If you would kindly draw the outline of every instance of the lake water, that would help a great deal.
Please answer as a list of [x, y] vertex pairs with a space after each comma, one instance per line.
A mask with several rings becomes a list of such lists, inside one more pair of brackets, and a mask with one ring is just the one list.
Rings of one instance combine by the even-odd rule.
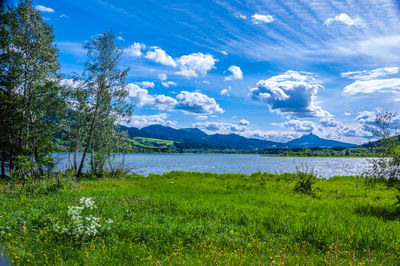
[[[126, 154], [124, 159], [126, 167], [138, 174], [147, 175], [151, 173], [159, 174], [176, 170], [222, 173], [239, 173], [250, 174], [256, 172], [268, 172], [272, 173], [295, 172], [297, 166], [301, 166], [316, 170], [318, 176], [326, 178], [338, 175], [357, 175], [362, 174], [368, 164], [367, 158], [352, 158], [348, 157], [344, 158], [330, 157], [265, 157], [260, 155], [246, 154]], [[59, 153], [54, 155], [58, 160], [58, 169], [64, 168], [68, 162], [67, 154], [61, 154]], [[118, 159], [122, 158], [119, 154]]]

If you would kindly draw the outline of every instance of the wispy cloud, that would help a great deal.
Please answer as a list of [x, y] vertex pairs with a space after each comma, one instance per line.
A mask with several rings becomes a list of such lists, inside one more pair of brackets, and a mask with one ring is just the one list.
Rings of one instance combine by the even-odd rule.
[[394, 78], [392, 79], [384, 79], [368, 80], [364, 80], [356, 81], [353, 83], [345, 87], [343, 92], [344, 94], [353, 95], [360, 94], [383, 93], [400, 93], [400, 79], [398, 78]]
[[341, 73], [341, 76], [346, 78], [360, 80], [368, 80], [376, 78], [382, 77], [399, 73], [400, 69], [400, 67], [382, 67], [384, 68], [380, 68], [371, 70], [366, 70], [350, 72]]
[[35, 8], [36, 9], [39, 11], [47, 13], [54, 13], [55, 11], [54, 9], [41, 5], [36, 5]]

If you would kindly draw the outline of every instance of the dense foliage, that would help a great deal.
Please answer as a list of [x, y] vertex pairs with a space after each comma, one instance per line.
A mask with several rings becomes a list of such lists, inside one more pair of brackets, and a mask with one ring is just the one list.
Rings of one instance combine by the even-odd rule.
[[[120, 71], [117, 67], [122, 50], [115, 46], [115, 36], [110, 32], [97, 35], [85, 44], [88, 57], [83, 74], [75, 79], [60, 79], [58, 54], [52, 27], [44, 21], [40, 13], [32, 5], [31, 0], [22, 0], [15, 6], [1, 7], [0, 14], [0, 60], [0, 122], [1, 126], [0, 137], [1, 175], [5, 177], [7, 168], [10, 172], [20, 170], [16, 162], [22, 159], [35, 166], [28, 175], [42, 177], [50, 172], [53, 165], [50, 155], [61, 143], [72, 156], [69, 167], [77, 171], [78, 178], [82, 175], [86, 154], [90, 152], [90, 170], [100, 176], [105, 169], [105, 165], [112, 153], [120, 151], [129, 145], [126, 135], [118, 130], [116, 121], [120, 122], [131, 115], [132, 107], [123, 100], [128, 94], [124, 83], [128, 69]], [[84, 151], [79, 165], [77, 156], [78, 151]]]

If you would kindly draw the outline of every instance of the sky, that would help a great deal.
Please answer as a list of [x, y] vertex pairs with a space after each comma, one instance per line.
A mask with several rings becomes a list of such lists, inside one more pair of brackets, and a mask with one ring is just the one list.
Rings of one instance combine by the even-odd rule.
[[179, 128], [196, 127], [208, 133], [237, 134], [248, 137], [285, 142], [311, 132], [321, 137], [358, 144], [368, 142], [372, 134], [364, 128], [374, 122], [376, 114], [385, 111], [400, 112], [400, 2], [396, 0], [273, 0], [255, 1], [217, 0], [185, 1], [163, 0], [88, 0], [84, 1], [64, 0], [33, 0], [35, 8], [41, 12], [44, 20], [53, 26], [63, 74], [81, 73], [86, 56], [83, 44], [99, 33], [112, 30], [116, 36], [116, 41], [123, 51], [120, 68], [129, 67], [128, 82], [129, 97], [125, 100], [135, 105], [133, 116], [128, 125], [140, 128], [153, 124], [158, 124]]

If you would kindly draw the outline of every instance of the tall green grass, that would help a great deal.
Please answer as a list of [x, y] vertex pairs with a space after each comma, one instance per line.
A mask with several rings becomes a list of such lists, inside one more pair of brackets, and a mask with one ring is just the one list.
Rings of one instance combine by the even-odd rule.
[[[46, 195], [4, 192], [0, 195], [0, 240], [5, 253], [14, 265], [37, 264], [87, 265], [176, 264], [265, 264], [278, 263], [301, 264], [346, 264], [351, 263], [396, 264], [400, 262], [400, 238], [399, 209], [393, 205], [395, 194], [383, 184], [376, 184], [373, 188], [366, 186], [363, 179], [358, 177], [337, 177], [327, 180], [319, 179], [313, 186], [313, 195], [294, 192], [297, 176], [293, 174], [283, 174], [279, 175], [259, 173], [251, 175], [178, 172], [172, 172], [167, 174], [143, 176], [133, 175], [123, 179], [83, 180], [72, 188]], [[68, 219], [67, 212], [68, 206], [77, 206], [81, 197], [92, 197], [98, 207], [92, 210], [93, 216], [114, 220], [111, 229], [102, 231], [98, 236], [75, 239], [52, 230], [54, 222]]]

